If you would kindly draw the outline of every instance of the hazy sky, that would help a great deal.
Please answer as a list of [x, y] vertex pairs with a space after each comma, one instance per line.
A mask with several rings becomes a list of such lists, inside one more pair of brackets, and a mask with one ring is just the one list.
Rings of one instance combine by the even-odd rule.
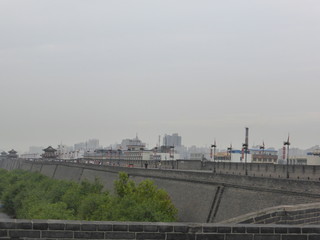
[[228, 0], [224, 1], [206, 0], [65, 0], [0, 0], [0, 149], [7, 150], [13, 148], [23, 151], [32, 145], [55, 146], [61, 142], [70, 145], [91, 138], [99, 138], [102, 145], [108, 145], [137, 135], [152, 148], [156, 143], [159, 135], [180, 133], [184, 145], [209, 146], [216, 138], [218, 148], [224, 148], [231, 143], [238, 148], [244, 141], [244, 127], [250, 127], [250, 145], [265, 142], [266, 146], [280, 148], [290, 132], [292, 146], [306, 148], [320, 143], [320, 0]]

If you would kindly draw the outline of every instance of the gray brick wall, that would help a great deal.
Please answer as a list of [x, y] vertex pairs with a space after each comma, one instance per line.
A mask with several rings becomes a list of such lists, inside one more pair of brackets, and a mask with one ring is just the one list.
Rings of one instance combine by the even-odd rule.
[[0, 239], [65, 239], [127, 239], [133, 240], [137, 239], [190, 240], [210, 240], [208, 239], [222, 240], [310, 240], [320, 239], [320, 225], [307, 226], [263, 225], [244, 224], [232, 225], [202, 224], [166, 223], [112, 222], [95, 222], [77, 221], [31, 220], [0, 220]]

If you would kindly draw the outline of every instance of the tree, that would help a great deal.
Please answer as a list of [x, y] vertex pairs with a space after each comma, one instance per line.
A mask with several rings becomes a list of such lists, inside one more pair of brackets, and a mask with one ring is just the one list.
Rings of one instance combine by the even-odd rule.
[[157, 188], [151, 180], [143, 180], [137, 187], [132, 180], [130, 180], [127, 174], [122, 172], [123, 173], [119, 173], [119, 180], [115, 181], [115, 188], [117, 196], [114, 204], [118, 206], [112, 210], [115, 212], [112, 220], [117, 220], [121, 221], [125, 219], [132, 221], [176, 221], [177, 210], [172, 203], [170, 198], [168, 194], [163, 190]]
[[176, 221], [177, 210], [173, 205], [168, 194], [163, 190], [156, 187], [152, 181], [148, 180], [143, 181], [137, 185], [129, 177], [127, 173], [119, 172], [119, 179], [115, 181], [114, 185], [115, 195], [103, 190], [103, 186], [97, 178], [93, 183], [85, 180], [80, 183], [70, 182], [52, 179], [38, 173], [32, 173], [20, 170], [18, 171], [6, 172], [0, 171], [0, 180], [4, 180], [0, 185], [1, 200], [4, 205], [4, 209], [8, 214], [17, 218], [32, 219], [61, 219], [111, 221]]

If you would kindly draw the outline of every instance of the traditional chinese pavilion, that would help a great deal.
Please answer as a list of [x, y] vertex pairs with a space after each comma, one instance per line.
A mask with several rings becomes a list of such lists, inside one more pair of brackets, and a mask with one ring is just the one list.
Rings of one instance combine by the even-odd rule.
[[7, 158], [8, 155], [7, 152], [3, 151], [2, 153], [1, 151], [0, 158], [0, 159], [4, 159]]
[[50, 159], [54, 158], [57, 158], [57, 150], [50, 146], [42, 150], [45, 152], [41, 155], [43, 159], [44, 158], [48, 158]]
[[13, 149], [8, 152], [9, 154], [6, 156], [9, 158], [18, 158], [18, 156], [17, 152]]

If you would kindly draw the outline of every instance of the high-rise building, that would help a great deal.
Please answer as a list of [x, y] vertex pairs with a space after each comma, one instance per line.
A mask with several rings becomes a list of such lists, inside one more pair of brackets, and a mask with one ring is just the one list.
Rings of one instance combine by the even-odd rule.
[[74, 144], [74, 148], [75, 152], [77, 150], [94, 151], [96, 149], [100, 148], [99, 144], [99, 140], [97, 139], [90, 139], [85, 142], [82, 142]]
[[146, 144], [141, 141], [138, 137], [137, 135], [136, 138], [132, 139], [123, 139], [121, 143], [120, 147], [122, 150], [126, 150], [131, 149], [131, 150], [136, 149], [144, 149], [146, 146]]
[[178, 135], [178, 133], [173, 133], [175, 134], [169, 135], [165, 134], [164, 138], [163, 139], [163, 145], [166, 146], [171, 146], [180, 147], [182, 142], [182, 140], [181, 136]]
[[100, 147], [99, 144], [99, 140], [97, 139], [90, 139], [86, 142], [87, 148], [87, 149], [92, 150], [98, 149]]

